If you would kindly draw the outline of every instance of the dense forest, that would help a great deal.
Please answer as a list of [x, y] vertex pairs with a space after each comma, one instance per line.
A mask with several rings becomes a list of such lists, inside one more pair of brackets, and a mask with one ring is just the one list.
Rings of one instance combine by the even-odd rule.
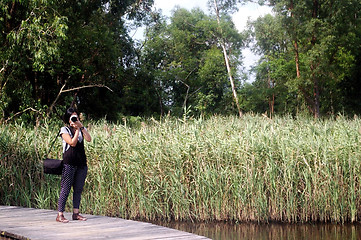
[[[247, 31], [239, 32], [232, 21], [231, 15], [245, 4], [247, 0], [209, 0], [209, 13], [196, 9], [190, 10], [175, 8], [170, 18], [164, 16], [161, 11], [153, 8], [153, 0], [128, 0], [124, 1], [90, 0], [73, 1], [57, 0], [0, 0], [0, 123], [16, 119], [29, 122], [45, 117], [59, 117], [66, 106], [75, 105], [91, 119], [105, 118], [116, 121], [123, 116], [199, 115], [228, 114], [234, 115], [245, 112], [265, 113], [270, 117], [275, 114], [291, 114], [308, 113], [317, 118], [341, 113], [352, 116], [361, 113], [361, 3], [357, 0], [280, 0], [256, 1], [272, 7], [274, 14], [261, 17], [249, 23]], [[248, 72], [244, 72], [242, 50], [251, 45], [254, 52], [260, 54], [261, 58], [253, 70], [256, 77], [254, 81], [247, 81]], [[145, 25], [144, 39], [140, 42], [131, 38], [130, 31]]]

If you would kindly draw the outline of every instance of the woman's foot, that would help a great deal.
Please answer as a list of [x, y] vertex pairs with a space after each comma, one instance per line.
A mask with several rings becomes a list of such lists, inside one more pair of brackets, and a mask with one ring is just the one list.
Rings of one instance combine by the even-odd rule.
[[87, 218], [82, 216], [78, 213], [73, 213], [72, 219], [75, 220], [86, 221], [87, 219]]
[[57, 222], [66, 223], [70, 222], [68, 221], [70, 220], [68, 220], [63, 216], [65, 215], [59, 215], [59, 213], [56, 219]]

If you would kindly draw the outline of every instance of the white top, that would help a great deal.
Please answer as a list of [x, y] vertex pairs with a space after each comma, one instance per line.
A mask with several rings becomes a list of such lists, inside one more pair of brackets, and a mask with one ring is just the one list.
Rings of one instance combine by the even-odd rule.
[[[62, 134], [66, 133], [70, 135], [72, 139], [73, 137], [73, 136], [70, 129], [67, 127], [62, 127], [60, 131], [60, 136], [62, 136]], [[62, 137], [63, 153], [65, 153], [68, 149], [69, 151], [70, 145], [66, 143], [64, 139]], [[83, 140], [82, 130], [81, 132], [80, 130], [78, 138], [78, 142], [82, 142]]]

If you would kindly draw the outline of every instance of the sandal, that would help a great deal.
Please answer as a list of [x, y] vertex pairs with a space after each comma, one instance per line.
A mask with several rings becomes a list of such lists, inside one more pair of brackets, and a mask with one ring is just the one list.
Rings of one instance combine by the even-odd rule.
[[68, 221], [70, 220], [68, 220], [63, 216], [65, 215], [58, 215], [56, 219], [57, 222], [66, 223], [70, 222]]
[[86, 221], [87, 219], [87, 218], [82, 216], [78, 213], [73, 213], [72, 218], [73, 220]]

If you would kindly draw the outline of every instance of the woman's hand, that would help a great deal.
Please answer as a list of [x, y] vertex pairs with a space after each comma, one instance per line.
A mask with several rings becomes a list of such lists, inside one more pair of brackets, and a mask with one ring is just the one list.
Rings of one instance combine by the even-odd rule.
[[75, 130], [79, 129], [83, 127], [83, 124], [78, 120], [75, 122], [71, 122], [70, 125], [71, 126], [74, 128], [75, 128]]
[[[85, 140], [89, 142], [91, 141], [91, 137], [87, 130], [80, 121], [77, 115], [72, 116], [75, 117], [76, 117], [77, 120], [75, 122], [70, 119], [70, 126], [74, 128], [75, 130], [75, 135], [78, 136], [79, 132], [82, 132], [82, 134]], [[74, 138], [73, 139], [74, 141]]]
[[78, 122], [73, 123], [75, 122], [71, 122], [70, 125], [72, 127], [76, 130], [79, 130], [80, 129], [79, 124], [76, 124], [80, 121], [76, 121]]
[[85, 140], [88, 142], [92, 141], [91, 140], [91, 137], [87, 130], [86, 131], [86, 127], [85, 129], [83, 125], [79, 120], [74, 123], [72, 124], [74, 124], [74, 128], [77, 130], [81, 131]]

